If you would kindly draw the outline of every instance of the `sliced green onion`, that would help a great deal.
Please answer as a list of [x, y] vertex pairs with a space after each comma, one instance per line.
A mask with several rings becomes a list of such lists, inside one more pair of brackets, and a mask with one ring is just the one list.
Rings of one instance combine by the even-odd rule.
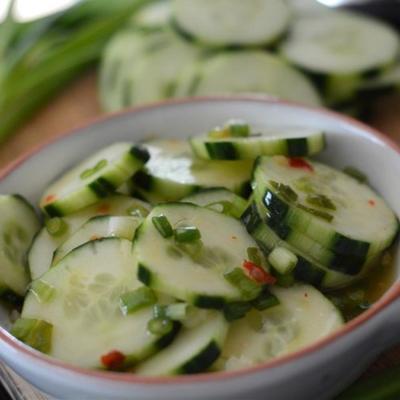
[[173, 328], [173, 323], [170, 319], [166, 318], [158, 317], [160, 318], [154, 318], [149, 321], [147, 325], [148, 331], [155, 335], [164, 335], [170, 333]]
[[283, 197], [286, 201], [290, 202], [294, 202], [297, 201], [298, 197], [297, 193], [288, 185], [274, 181], [270, 181], [271, 186], [276, 190], [277, 195]]
[[174, 230], [174, 233], [175, 241], [179, 243], [191, 243], [201, 239], [201, 234], [197, 227], [192, 226], [188, 226], [186, 227], [179, 227]]
[[294, 182], [295, 187], [299, 190], [305, 193], [312, 194], [316, 192], [312, 183], [308, 177], [303, 177], [298, 179]]
[[275, 276], [277, 279], [276, 283], [278, 286], [285, 287], [285, 288], [293, 286], [295, 282], [295, 278], [293, 274], [293, 273], [284, 274], [280, 274], [277, 272], [276, 271]]
[[35, 296], [40, 303], [44, 303], [49, 302], [53, 299], [56, 292], [56, 291], [55, 287], [40, 279], [32, 282], [31, 287], [30, 285], [30, 290]]
[[332, 200], [330, 199], [326, 196], [322, 194], [313, 194], [307, 196], [306, 199], [307, 202], [312, 205], [332, 210], [336, 210], [336, 207]]
[[368, 182], [368, 177], [362, 172], [356, 168], [354, 167], [348, 166], [343, 169], [343, 171], [344, 173], [350, 176], [355, 179], [359, 182], [361, 183], [365, 183]]
[[251, 300], [255, 298], [261, 293], [262, 287], [254, 281], [247, 277], [244, 272], [241, 268], [235, 268], [230, 271], [224, 274], [224, 278], [234, 286], [238, 288], [244, 297], [246, 299]]
[[84, 170], [80, 175], [80, 179], [84, 180], [85, 179], [89, 178], [94, 175], [96, 171], [92, 168], [91, 168]]
[[291, 273], [294, 269], [298, 262], [298, 258], [294, 253], [287, 249], [283, 247], [279, 247], [274, 248], [268, 256], [268, 260], [272, 267], [281, 274], [286, 274]]
[[250, 134], [250, 126], [246, 123], [244, 121], [238, 120], [232, 120], [227, 123], [226, 127], [229, 131], [231, 136], [234, 137], [248, 137]]
[[260, 250], [256, 247], [248, 247], [247, 250], [247, 254], [249, 261], [253, 262], [255, 265], [260, 266], [263, 264], [261, 255], [260, 254]]
[[28, 345], [35, 349], [44, 353], [49, 353], [51, 349], [52, 337], [52, 332], [53, 326], [47, 322], [42, 320], [35, 319], [31, 319], [19, 318], [14, 324], [11, 330], [11, 334]]
[[190, 306], [186, 303], [174, 303], [176, 304], [164, 305], [160, 305], [158, 304], [153, 307], [153, 314], [154, 318], [165, 319], [165, 318], [178, 321], [182, 321], [186, 318]]
[[273, 294], [269, 291], [267, 287], [264, 287], [262, 291], [258, 297], [251, 302], [252, 306], [258, 310], [261, 311], [272, 307], [280, 304], [279, 299]]
[[330, 222], [332, 221], [334, 217], [330, 214], [324, 211], [308, 207], [301, 204], [299, 204], [298, 207], [311, 214], [318, 217]]
[[55, 237], [64, 235], [68, 230], [68, 225], [62, 218], [58, 217], [53, 217], [55, 218], [48, 219], [45, 223], [46, 228], [48, 232], [50, 235]]
[[248, 302], [243, 302], [237, 301], [239, 302], [232, 302], [225, 305], [223, 311], [225, 319], [229, 322], [239, 319], [243, 318], [251, 308], [253, 306]]
[[104, 168], [108, 165], [108, 161], [105, 159], [100, 160], [97, 164], [96, 164], [94, 168], [93, 168], [95, 172], [97, 172]]
[[135, 312], [145, 307], [155, 304], [157, 300], [155, 293], [149, 288], [145, 287], [141, 287], [133, 291], [124, 293], [120, 297], [120, 308], [124, 315], [130, 314]]
[[174, 233], [174, 231], [170, 223], [165, 215], [161, 214], [162, 215], [152, 217], [152, 222], [155, 227], [158, 231], [164, 238], [168, 238], [172, 236]]

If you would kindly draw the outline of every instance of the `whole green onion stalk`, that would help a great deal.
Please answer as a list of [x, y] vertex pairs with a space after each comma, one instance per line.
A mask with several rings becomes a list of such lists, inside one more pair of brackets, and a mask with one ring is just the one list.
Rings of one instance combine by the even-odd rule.
[[47, 102], [62, 88], [89, 67], [95, 64], [99, 59], [107, 40], [129, 20], [136, 11], [153, 0], [84, 0], [64, 11], [29, 22], [21, 23], [16, 21], [13, 16], [14, 0], [10, 4], [5, 20], [0, 25], [0, 144], [36, 111]]

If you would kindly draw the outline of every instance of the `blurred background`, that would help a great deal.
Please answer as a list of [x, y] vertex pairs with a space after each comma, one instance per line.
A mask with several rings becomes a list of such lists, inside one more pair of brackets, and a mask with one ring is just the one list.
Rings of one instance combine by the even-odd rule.
[[[312, 106], [326, 107], [361, 120], [377, 128], [400, 144], [400, 0], [355, 1], [335, 0], [271, 0], [274, 12], [263, 21], [237, 10], [214, 15], [215, 21], [196, 18], [196, 11], [192, 12], [189, 5], [197, 1], [188, 1], [186, 9], [170, 6], [182, 0], [0, 0], [0, 168], [33, 147], [109, 112], [177, 97], [220, 94], [251, 94], [286, 99]], [[378, 371], [400, 364], [400, 349], [393, 349], [376, 363], [365, 376], [367, 380]], [[248, 2], [234, 0], [232, 7], [243, 7]], [[20, 398], [36, 399], [29, 388], [20, 384], [30, 394]], [[234, 15], [244, 18], [238, 22]]]

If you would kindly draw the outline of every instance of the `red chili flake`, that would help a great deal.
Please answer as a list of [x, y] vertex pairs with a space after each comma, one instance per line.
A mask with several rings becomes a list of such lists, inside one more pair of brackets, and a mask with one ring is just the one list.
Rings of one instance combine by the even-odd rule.
[[313, 172], [314, 170], [313, 166], [305, 160], [301, 158], [289, 158], [289, 166], [293, 168], [303, 169]]
[[97, 235], [92, 235], [90, 238], [91, 241], [100, 239], [101, 238]]
[[371, 200], [368, 201], [368, 204], [371, 206], [375, 206], [376, 204], [376, 202], [375, 201], [371, 199]]
[[111, 205], [106, 203], [101, 205], [97, 208], [97, 212], [101, 214], [107, 214], [109, 213], [111, 208], [110, 206]]
[[243, 267], [247, 272], [250, 278], [254, 280], [259, 283], [272, 285], [276, 283], [276, 278], [264, 270], [262, 267], [258, 266], [252, 262], [247, 260], [244, 260], [243, 265]]
[[114, 350], [102, 356], [101, 357], [101, 362], [107, 369], [116, 370], [121, 368], [125, 360], [125, 355], [122, 353], [118, 351]]
[[304, 297], [308, 298], [308, 293], [306, 293], [305, 292]]
[[51, 194], [51, 195], [46, 196], [44, 201], [46, 202], [44, 203], [49, 203], [55, 200], [56, 198], [56, 196]]
[[238, 238], [236, 236], [232, 236], [231, 239], [236, 240]]

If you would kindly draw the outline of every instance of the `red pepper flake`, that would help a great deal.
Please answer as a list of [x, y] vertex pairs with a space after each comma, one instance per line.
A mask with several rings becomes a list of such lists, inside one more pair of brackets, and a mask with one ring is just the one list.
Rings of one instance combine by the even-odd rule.
[[276, 283], [276, 278], [267, 272], [261, 267], [248, 260], [244, 260], [243, 265], [243, 267], [247, 272], [250, 278], [254, 280], [259, 283], [272, 285]]
[[371, 198], [368, 202], [369, 205], [371, 206], [375, 206], [376, 204], [377, 203], [373, 200]]
[[97, 235], [92, 235], [90, 238], [91, 241], [97, 240], [101, 238]]
[[112, 370], [117, 370], [121, 368], [125, 360], [125, 355], [122, 353], [118, 351], [114, 350], [102, 356], [101, 357], [101, 362], [105, 368]]
[[236, 240], [237, 240], [237, 236], [231, 236], [231, 239]]
[[303, 169], [313, 172], [314, 170], [313, 166], [305, 160], [301, 158], [289, 158], [289, 166], [293, 168]]
[[106, 203], [101, 205], [97, 208], [97, 212], [100, 214], [106, 214], [110, 213], [111, 208], [110, 204]]
[[306, 293], [308, 292], [304, 293], [304, 297], [307, 298], [308, 298], [308, 293]]
[[47, 204], [54, 201], [56, 198], [56, 196], [51, 194], [51, 195], [46, 196], [44, 200], [46, 204]]

